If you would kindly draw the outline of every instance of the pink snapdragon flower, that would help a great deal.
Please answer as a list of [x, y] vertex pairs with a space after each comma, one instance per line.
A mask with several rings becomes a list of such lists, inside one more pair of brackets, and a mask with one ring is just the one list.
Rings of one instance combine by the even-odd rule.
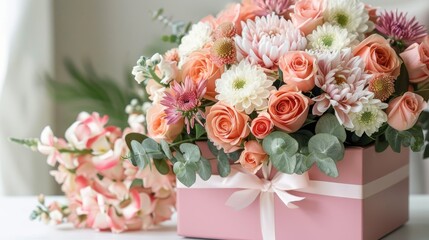
[[50, 127], [48, 126], [43, 129], [43, 130], [41, 134], [40, 141], [38, 144], [37, 148], [39, 152], [43, 154], [48, 155], [47, 162], [49, 165], [54, 166], [56, 163], [61, 157], [60, 153], [58, 149], [63, 148], [67, 146], [67, 144], [64, 139], [60, 139], [54, 136], [52, 131]]

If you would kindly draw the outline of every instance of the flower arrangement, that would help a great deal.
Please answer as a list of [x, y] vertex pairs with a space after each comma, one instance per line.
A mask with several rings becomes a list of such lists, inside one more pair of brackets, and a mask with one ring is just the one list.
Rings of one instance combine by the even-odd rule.
[[56, 169], [49, 172], [61, 186], [61, 190], [65, 193], [68, 204], [64, 205], [55, 201], [47, 205], [43, 196], [39, 198], [39, 205], [31, 214], [31, 219], [38, 219], [50, 224], [58, 224], [69, 222], [80, 228], [84, 227], [115, 232], [120, 232], [128, 230], [148, 229], [170, 218], [175, 208], [176, 197], [174, 189], [175, 185], [175, 178], [172, 174], [162, 175], [157, 172], [153, 172], [148, 168], [140, 170], [124, 158], [128, 153], [124, 137], [130, 131], [143, 133], [138, 123], [141, 119], [137, 118], [131, 111], [136, 105], [135, 101], [130, 107], [130, 127], [123, 131], [119, 128], [114, 126], [106, 126], [109, 116], [101, 116], [97, 113], [89, 114], [85, 112], [80, 113], [76, 121], [66, 130], [65, 139], [55, 137], [49, 126], [42, 131], [40, 139], [14, 140], [30, 147], [47, 156], [47, 163]]
[[336, 163], [344, 158], [345, 147], [375, 145], [376, 151], [381, 152], [390, 146], [395, 152], [400, 152], [402, 147], [410, 147], [414, 151], [420, 151], [424, 145], [422, 126], [418, 122], [419, 116], [426, 107], [429, 96], [429, 37], [424, 27], [404, 13], [396, 11], [381, 11], [357, 0], [278, 0], [243, 0], [243, 2], [231, 4], [215, 16], [208, 16], [187, 28], [188, 32], [168, 38], [180, 45], [164, 54], [158, 53], [149, 58], [141, 57], [132, 71], [136, 81], [145, 87], [152, 102], [145, 117], [146, 134], [131, 134], [127, 136], [127, 143], [132, 152], [131, 159], [133, 164], [143, 169], [152, 163], [165, 175], [170, 161], [179, 181], [189, 187], [195, 182], [197, 173], [204, 181], [210, 178], [212, 171], [210, 162], [203, 157], [198, 143], [206, 141], [217, 162], [217, 172], [223, 177], [227, 177], [232, 165], [241, 166], [242, 170], [252, 174], [272, 167], [286, 174], [303, 174], [315, 165], [328, 176], [339, 176]]

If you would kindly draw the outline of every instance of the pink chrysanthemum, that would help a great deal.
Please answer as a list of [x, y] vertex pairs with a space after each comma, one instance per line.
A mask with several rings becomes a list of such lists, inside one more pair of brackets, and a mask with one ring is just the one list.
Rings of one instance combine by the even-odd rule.
[[362, 101], [371, 97], [373, 93], [369, 92], [366, 87], [370, 78], [373, 76], [369, 74], [365, 74], [365, 65], [361, 58], [353, 56], [350, 49], [338, 52], [320, 54], [318, 61], [319, 69], [318, 76], [315, 82], [316, 86], [320, 88], [323, 92], [322, 94], [314, 98], [315, 103], [313, 109], [313, 114], [320, 116], [332, 106], [335, 111], [335, 115], [341, 124], [348, 128], [353, 128], [353, 124], [348, 114], [352, 112], [359, 112], [362, 108]]
[[380, 75], [372, 78], [369, 82], [369, 91], [373, 92], [375, 98], [380, 100], [383, 101], [387, 100], [394, 92], [395, 91], [394, 84], [395, 78], [391, 76], [387, 75]]
[[297, 50], [303, 50], [306, 48], [307, 42], [306, 38], [302, 35], [301, 31], [295, 27], [291, 21], [287, 21], [282, 17], [281, 17], [274, 14], [262, 17], [258, 17], [254, 20], [247, 20], [247, 22], [242, 22], [242, 36], [237, 35], [235, 38], [235, 42], [237, 46], [238, 58], [239, 61], [246, 57], [252, 64], [257, 64], [266, 69], [277, 69], [279, 58], [287, 52]]
[[285, 15], [286, 13], [295, 2], [294, 0], [254, 0], [254, 3], [260, 8], [264, 11], [265, 15], [269, 14], [274, 13], [278, 15]]
[[427, 34], [427, 32], [424, 26], [417, 22], [416, 18], [414, 17], [410, 19], [408, 18], [406, 13], [395, 11], [384, 11], [380, 16], [376, 24], [376, 29], [383, 34], [395, 41], [402, 42], [406, 47], [416, 42], [420, 43]]
[[171, 86], [171, 91], [166, 91], [165, 95], [160, 103], [167, 108], [165, 109], [167, 124], [173, 124], [178, 122], [179, 120], [184, 119], [187, 129], [188, 134], [190, 133], [190, 129], [194, 127], [195, 121], [196, 121], [203, 125], [200, 120], [198, 116], [204, 117], [204, 113], [200, 108], [201, 104], [201, 100], [205, 94], [206, 90], [206, 80], [201, 80], [197, 85], [190, 78], [186, 78], [184, 83], [180, 84], [175, 81]]

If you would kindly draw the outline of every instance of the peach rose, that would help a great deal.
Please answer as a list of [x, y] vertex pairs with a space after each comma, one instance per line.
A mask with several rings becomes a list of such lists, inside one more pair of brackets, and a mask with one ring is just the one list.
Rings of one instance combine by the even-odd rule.
[[248, 126], [249, 116], [244, 113], [238, 112], [235, 108], [224, 103], [220, 101], [214, 105], [206, 109], [206, 129], [208, 137], [218, 148], [223, 148], [225, 153], [230, 153], [235, 151], [239, 149], [243, 139], [249, 135], [250, 131]]
[[304, 92], [309, 91], [313, 89], [315, 85], [315, 79], [318, 68], [316, 62], [316, 58], [303, 51], [290, 51], [280, 57], [279, 62], [279, 66], [283, 74], [283, 81], [287, 84], [292, 86], [296, 86], [299, 90]]
[[404, 131], [409, 129], [413, 127], [416, 123], [420, 114], [427, 106], [427, 104], [421, 96], [411, 92], [407, 92], [402, 96], [394, 99], [390, 101], [389, 106], [386, 111], [388, 118], [388, 124], [395, 129], [399, 131]]
[[296, 2], [294, 9], [294, 12], [290, 14], [291, 19], [294, 25], [298, 28], [306, 35], [310, 34], [314, 30], [320, 25], [322, 25], [324, 21], [323, 18], [324, 4], [324, 0], [301, 0]]
[[205, 98], [215, 101], [216, 92], [215, 91], [215, 84], [216, 80], [220, 78], [223, 72], [223, 68], [219, 68], [211, 59], [209, 51], [197, 51], [190, 54], [186, 62], [182, 67], [182, 79], [185, 79], [187, 77], [191, 78], [197, 84], [200, 80], [207, 79], [206, 91]]
[[261, 168], [263, 163], [268, 159], [268, 156], [265, 152], [260, 144], [255, 140], [247, 141], [244, 145], [244, 151], [242, 152], [238, 161], [244, 169], [254, 174]]
[[200, 21], [207, 23], [211, 25], [214, 30], [221, 24], [225, 22], [232, 22], [236, 28], [237, 34], [241, 34], [242, 29], [241, 22], [250, 19], [254, 19], [256, 16], [261, 14], [260, 9], [254, 4], [252, 0], [243, 0], [242, 4], [237, 3], [233, 4], [230, 4], [214, 18], [211, 14]]
[[184, 122], [183, 119], [178, 122], [174, 124], [167, 124], [167, 120], [165, 119], [166, 115], [165, 111], [165, 107], [159, 104], [155, 104], [149, 108], [146, 115], [147, 127], [148, 136], [158, 142], [161, 140], [164, 140], [171, 143], [182, 131], [184, 126]]
[[147, 82], [145, 89], [149, 96], [149, 98], [154, 104], [159, 103], [162, 99], [164, 95], [166, 88], [154, 80], [153, 79], [149, 79]]
[[372, 74], [385, 74], [397, 78], [400, 73], [401, 61], [393, 48], [392, 48], [387, 40], [381, 36], [377, 34], [373, 34], [364, 40], [352, 51], [355, 56], [360, 56], [364, 61], [366, 71]]
[[284, 84], [281, 88], [270, 96], [268, 106], [269, 104], [268, 111], [275, 126], [289, 133], [297, 131], [304, 123], [308, 115], [309, 107], [311, 100], [300, 92], [296, 87], [285, 85]]
[[403, 52], [400, 55], [403, 60], [408, 72], [411, 83], [419, 83], [423, 82], [429, 78], [429, 36], [426, 36], [420, 45], [416, 43], [411, 45]]
[[252, 133], [256, 138], [261, 139], [262, 139], [269, 135], [272, 131], [274, 127], [274, 124], [272, 120], [271, 121], [271, 116], [266, 112], [261, 112], [258, 116], [258, 117], [252, 120], [250, 128]]

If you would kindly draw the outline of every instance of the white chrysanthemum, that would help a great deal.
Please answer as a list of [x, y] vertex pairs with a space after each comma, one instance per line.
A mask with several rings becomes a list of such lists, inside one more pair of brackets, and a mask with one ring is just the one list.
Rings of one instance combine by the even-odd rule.
[[357, 0], [328, 0], [327, 3], [327, 7], [324, 12], [324, 21], [338, 26], [342, 28], [347, 29], [350, 33], [354, 33], [362, 38], [364, 33], [374, 30], [374, 26], [373, 22], [369, 21], [369, 14], [365, 8], [365, 4]]
[[198, 23], [193, 25], [191, 29], [188, 33], [187, 35], [182, 38], [181, 43], [178, 48], [179, 55], [181, 60], [185, 58], [191, 53], [195, 51], [199, 50], [203, 48], [205, 44], [211, 41], [212, 30], [211, 26], [207, 23], [200, 22]]
[[366, 133], [366, 135], [370, 136], [376, 132], [377, 132], [380, 127], [387, 121], [387, 114], [382, 110], [387, 108], [388, 104], [382, 102], [378, 99], [371, 99], [364, 103], [361, 111], [355, 113], [353, 112], [349, 113], [349, 116], [352, 122], [354, 127], [347, 129], [353, 132], [359, 137]]
[[247, 115], [251, 113], [255, 110], [262, 110], [266, 108], [268, 104], [268, 98], [270, 94], [270, 91], [275, 89], [271, 80], [270, 81], [262, 69], [247, 62], [244, 60], [237, 65], [232, 66], [230, 69], [222, 74], [221, 78], [216, 81], [216, 92], [220, 93], [215, 97], [219, 100], [229, 104], [235, 106], [238, 111], [245, 111]]
[[321, 26], [318, 26], [317, 29], [307, 36], [308, 42], [308, 48], [312, 50], [321, 51], [338, 51], [349, 47], [353, 45], [357, 35], [350, 34], [347, 30], [334, 25], [328, 24], [330, 23], [326, 23]]
[[258, 17], [254, 20], [247, 20], [247, 22], [242, 22], [242, 28], [243, 28], [241, 36], [237, 35], [235, 39], [238, 51], [238, 60], [245, 58], [247, 59], [252, 63], [258, 64], [264, 68], [272, 69], [277, 67], [279, 58], [287, 52], [289, 51], [304, 50], [308, 42], [299, 29], [296, 28], [291, 21], [285, 20], [283, 17], [273, 14], [262, 17]]

